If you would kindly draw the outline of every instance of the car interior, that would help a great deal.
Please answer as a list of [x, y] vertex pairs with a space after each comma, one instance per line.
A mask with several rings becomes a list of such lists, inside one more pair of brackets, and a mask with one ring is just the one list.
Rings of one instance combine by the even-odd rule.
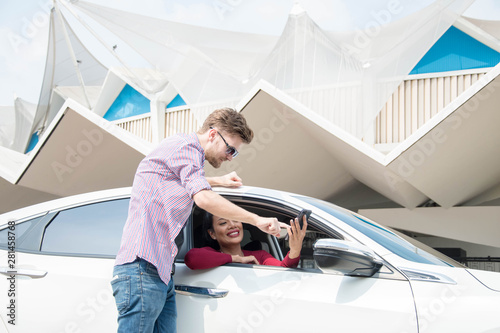
[[[284, 231], [280, 237], [275, 237], [263, 232], [254, 226], [244, 223], [244, 235], [242, 243], [242, 248], [246, 250], [264, 250], [268, 252], [281, 261], [289, 250], [288, 240]], [[313, 244], [317, 239], [324, 238], [336, 238], [316, 228], [317, 223], [312, 216], [308, 220], [308, 226], [306, 235], [303, 242], [303, 246], [301, 252], [301, 259], [297, 268], [318, 269], [313, 258]], [[288, 207], [279, 207], [268, 205], [262, 203], [236, 202], [239, 206], [260, 216], [267, 217], [275, 217], [280, 221], [288, 224], [290, 220], [296, 217], [298, 212]], [[188, 236], [192, 239], [192, 246], [198, 248], [200, 247], [209, 246], [207, 237], [204, 238], [202, 224], [202, 210], [195, 205], [191, 217], [192, 234]]]

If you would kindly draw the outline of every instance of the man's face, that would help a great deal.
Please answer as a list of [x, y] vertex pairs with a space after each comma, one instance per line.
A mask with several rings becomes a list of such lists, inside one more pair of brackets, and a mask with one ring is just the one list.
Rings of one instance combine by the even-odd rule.
[[243, 143], [242, 139], [239, 136], [221, 133], [219, 132], [221, 135], [218, 134], [218, 129], [211, 129], [209, 135], [210, 145], [206, 147], [205, 152], [205, 157], [208, 162], [215, 168], [219, 168], [224, 161], [231, 161], [233, 157], [227, 153], [227, 147], [223, 140], [221, 136], [222, 135], [225, 141], [231, 146], [238, 150], [239, 150]]

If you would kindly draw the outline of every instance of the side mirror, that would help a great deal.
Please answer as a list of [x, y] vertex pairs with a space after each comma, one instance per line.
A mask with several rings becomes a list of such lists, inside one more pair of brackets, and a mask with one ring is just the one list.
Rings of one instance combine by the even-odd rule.
[[320, 239], [313, 244], [313, 255], [317, 265], [324, 273], [341, 273], [348, 276], [361, 276], [368, 277], [372, 276], [379, 271], [383, 264], [381, 260], [377, 259], [375, 253], [369, 248], [360, 244], [356, 244], [348, 241], [333, 239]]

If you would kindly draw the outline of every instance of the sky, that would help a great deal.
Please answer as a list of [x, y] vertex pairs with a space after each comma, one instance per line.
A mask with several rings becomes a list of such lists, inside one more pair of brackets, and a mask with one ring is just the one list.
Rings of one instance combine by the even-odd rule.
[[48, 23], [49, 10], [46, 6], [50, 1], [28, 0], [19, 1], [11, 0], [5, 0], [0, 5], [0, 105], [12, 105], [15, 94], [22, 96], [27, 96], [35, 103], [40, 90], [40, 81], [43, 74], [45, 57], [47, 49]]
[[[44, 67], [48, 36], [49, 16], [52, 0], [2, 0], [0, 7], [0, 105], [12, 105], [16, 96], [37, 104]], [[147, 15], [161, 17], [180, 22], [192, 22], [196, 24], [240, 31], [251, 30], [258, 33], [264, 32], [279, 35], [286, 20], [287, 15], [294, 4], [294, 0], [278, 0], [274, 1], [260, 0], [143, 0], [138, 8], [136, 0], [89, 0], [89, 2], [104, 3], [108, 6]], [[324, 25], [333, 27], [342, 19], [351, 20], [350, 24], [355, 27], [358, 23], [351, 17], [339, 15], [346, 3], [359, 6], [359, 3], [364, 1], [387, 3], [388, 0], [361, 0], [353, 1], [329, 0], [303, 0], [304, 6], [311, 17]], [[491, 20], [500, 20], [500, 1], [492, 0], [476, 0], [464, 15], [470, 17]], [[414, 1], [415, 6], [422, 6], [431, 2], [431, 0]], [[334, 21], [328, 15], [332, 10], [337, 12]], [[366, 21], [360, 12], [359, 22]], [[370, 13], [365, 11], [365, 16]]]
[[[0, 105], [12, 105], [16, 95], [33, 103], [37, 102], [40, 89], [40, 82], [43, 76], [47, 46], [50, 9], [52, 5], [52, 0], [1, 0], [0, 8]], [[92, 0], [88, 2], [104, 3], [109, 7], [113, 7], [146, 15], [167, 18], [181, 22], [187, 21], [216, 26], [216, 23], [220, 23], [219, 27], [230, 26], [234, 21], [240, 25], [255, 26], [254, 22], [235, 19], [235, 12], [248, 10], [248, 4], [240, 0], [225, 0], [204, 1], [182, 0], [141, 0], [141, 6], [137, 6], [137, 0], [113, 0], [101, 1]], [[270, 22], [274, 19], [273, 13], [279, 10], [286, 13], [293, 4], [292, 0], [282, 0], [270, 5], [266, 0], [251, 0], [261, 3], [259, 16], [267, 16]], [[223, 1], [231, 4], [220, 5], [219, 1]], [[252, 15], [244, 15], [249, 21]]]

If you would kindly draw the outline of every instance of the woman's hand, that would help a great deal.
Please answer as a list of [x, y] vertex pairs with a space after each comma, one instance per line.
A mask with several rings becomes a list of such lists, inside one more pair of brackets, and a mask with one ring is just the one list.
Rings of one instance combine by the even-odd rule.
[[303, 217], [303, 226], [301, 230], [300, 225], [298, 219], [296, 218], [290, 221], [290, 226], [291, 226], [288, 230], [289, 243], [290, 249], [289, 258], [292, 259], [299, 257], [301, 251], [303, 240], [305, 236], [307, 227], [307, 219], [305, 215]]
[[252, 255], [248, 256], [232, 255], [231, 255], [233, 264], [234, 263], [255, 264], [257, 264], [258, 266], [259, 263], [256, 258]]

